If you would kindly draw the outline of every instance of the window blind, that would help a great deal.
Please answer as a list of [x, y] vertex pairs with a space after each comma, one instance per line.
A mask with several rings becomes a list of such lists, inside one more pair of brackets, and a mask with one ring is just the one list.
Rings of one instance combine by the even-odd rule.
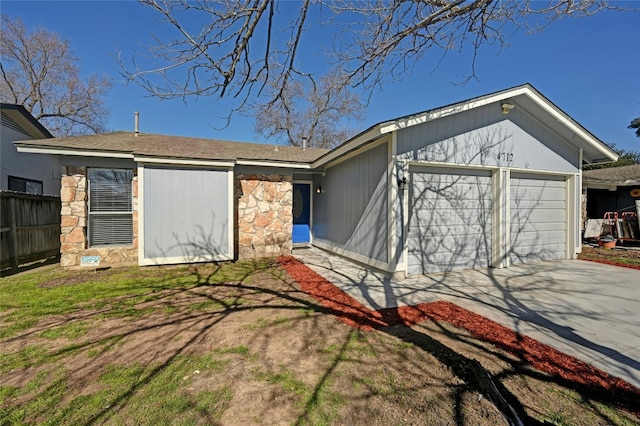
[[132, 182], [133, 174], [132, 170], [122, 169], [109, 169], [93, 168], [88, 170], [89, 188], [89, 227], [88, 232], [89, 246], [120, 245], [130, 245], [133, 241], [132, 198]]

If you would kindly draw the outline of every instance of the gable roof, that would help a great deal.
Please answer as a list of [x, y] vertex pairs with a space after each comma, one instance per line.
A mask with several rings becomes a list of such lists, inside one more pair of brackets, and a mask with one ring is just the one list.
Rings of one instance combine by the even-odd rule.
[[128, 132], [111, 132], [113, 133], [57, 138], [53, 141], [45, 140], [20, 141], [16, 143], [21, 152], [43, 152], [55, 154], [110, 157], [117, 158], [131, 158], [137, 161], [159, 161], [163, 159], [212, 161], [235, 163], [268, 162], [278, 165], [295, 166], [295, 164], [308, 164], [328, 151], [325, 149], [303, 148], [288, 146], [278, 146], [263, 144], [152, 134]]
[[141, 133], [138, 137], [132, 132], [118, 132], [95, 135], [58, 138], [54, 141], [42, 140], [16, 142], [20, 152], [37, 152], [55, 154], [115, 157], [149, 161], [165, 159], [171, 159], [186, 162], [229, 162], [225, 165], [238, 164], [259, 164], [303, 168], [317, 168], [375, 141], [392, 132], [491, 104], [509, 103], [531, 115], [566, 141], [582, 151], [584, 163], [616, 161], [619, 156], [616, 152], [570, 117], [529, 84], [516, 87], [376, 124], [330, 151], [323, 149], [305, 149], [288, 146], [275, 147], [271, 145]]
[[313, 166], [325, 164], [344, 154], [355, 150], [392, 132], [432, 121], [447, 116], [460, 113], [494, 103], [500, 104], [506, 101], [536, 117], [552, 130], [578, 147], [583, 150], [583, 162], [594, 163], [614, 161], [618, 160], [618, 154], [606, 144], [591, 133], [545, 97], [531, 85], [527, 83], [522, 85], [429, 110], [378, 123], [339, 146], [316, 161]]
[[640, 164], [631, 165], [583, 171], [583, 175], [582, 180], [587, 183], [603, 183], [621, 185], [627, 186], [632, 185], [640, 185]]
[[54, 136], [22, 105], [5, 103], [0, 103], [0, 109], [2, 116], [2, 125], [13, 129], [28, 136], [38, 139], [41, 138], [53, 138]]

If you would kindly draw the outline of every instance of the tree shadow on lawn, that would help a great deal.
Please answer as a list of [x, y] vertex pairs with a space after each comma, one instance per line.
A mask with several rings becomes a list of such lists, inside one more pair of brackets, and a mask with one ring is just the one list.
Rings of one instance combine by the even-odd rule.
[[[409, 411], [414, 410], [412, 419], [421, 419], [432, 411], [441, 416], [448, 412], [457, 425], [477, 422], [464, 400], [472, 395], [483, 395], [495, 405], [512, 424], [518, 424], [518, 419], [527, 424], [540, 423], [527, 413], [519, 398], [502, 385], [502, 380], [514, 375], [524, 375], [570, 388], [576, 388], [572, 382], [532, 371], [522, 359], [510, 359], [493, 348], [477, 344], [442, 326], [440, 333], [474, 346], [478, 351], [498, 358], [510, 366], [491, 378], [491, 373], [476, 360], [430, 334], [411, 327], [411, 321], [392, 322], [394, 315], [406, 315], [400, 312], [375, 313], [340, 296], [336, 287], [306, 269], [304, 279], [298, 277], [287, 265], [301, 267], [289, 258], [281, 258], [280, 262], [300, 287], [293, 282], [275, 262], [239, 262], [231, 276], [221, 264], [194, 265], [189, 269], [188, 282], [176, 288], [169, 268], [166, 276], [159, 272], [156, 290], [146, 299], [130, 307], [145, 314], [137, 316], [110, 316], [108, 308], [92, 311], [82, 310], [27, 331], [23, 335], [27, 340], [36, 338], [40, 332], [83, 321], [97, 320], [96, 329], [75, 343], [52, 349], [48, 356], [53, 360], [62, 360], [71, 371], [66, 381], [66, 394], [52, 406], [43, 406], [28, 415], [30, 419], [63, 423], [71, 418], [74, 423], [95, 424], [116, 421], [133, 399], [182, 357], [204, 349], [207, 353], [248, 344], [261, 359], [258, 372], [271, 383], [286, 379], [286, 373], [294, 368], [301, 377], [305, 372], [305, 361], [321, 359], [320, 366], [312, 366], [320, 373], [308, 380], [313, 385], [292, 384], [298, 395], [290, 398], [299, 401], [287, 409], [282, 397], [282, 390], [266, 390], [267, 401], [248, 401], [233, 409], [247, 411], [264, 422], [291, 421], [292, 417], [274, 418], [283, 411], [293, 415], [294, 424], [317, 424], [330, 387], [346, 386], [352, 381], [363, 388], [357, 399], [350, 400], [346, 416], [356, 424], [371, 424], [373, 419], [382, 419], [399, 395], [410, 395]], [[87, 418], [72, 417], [72, 398], [95, 390], [106, 365], [136, 363], [144, 366], [135, 381], [109, 397], [107, 402]], [[355, 356], [353, 347], [360, 345], [363, 353], [395, 350], [397, 339], [411, 345], [421, 352], [407, 352], [400, 362]], [[368, 383], [373, 368], [414, 376], [414, 381], [384, 386]], [[454, 401], [442, 410], [420, 399], [425, 388], [439, 386], [439, 392]], [[587, 400], [616, 404], [601, 387], [592, 395], [591, 387], [577, 388]], [[330, 314], [359, 329], [378, 329], [382, 334], [349, 331], [326, 314]], [[196, 421], [219, 425], [219, 420], [202, 411]], [[54, 383], [36, 392], [43, 395], [56, 390]], [[327, 355], [322, 359], [311, 357], [309, 348]], [[272, 328], [280, 319], [287, 319], [288, 325]], [[444, 365], [444, 372], [435, 372], [434, 365]], [[501, 417], [494, 412], [492, 420], [486, 420], [488, 425]], [[26, 377], [35, 373], [38, 365], [26, 372]], [[337, 403], [327, 409], [340, 409], [341, 403]], [[96, 355], [88, 358], [87, 354], [93, 351]], [[434, 324], [441, 320], [433, 315]], [[160, 309], [147, 311], [148, 306]], [[4, 414], [13, 414], [4, 407]], [[599, 415], [606, 421], [606, 412]]]
[[[415, 345], [432, 354], [475, 391], [488, 397], [511, 424], [537, 424], [536, 420], [530, 417], [516, 398], [499, 382], [509, 374], [521, 374], [544, 380], [577, 391], [587, 402], [592, 401], [608, 404], [628, 410], [636, 415], [640, 415], [640, 391], [631, 385], [570, 356], [448, 302], [436, 302], [372, 311], [347, 295], [297, 260], [290, 258], [281, 261], [287, 270], [301, 285], [303, 289], [326, 306], [330, 306], [337, 312], [340, 319], [351, 326], [367, 330], [376, 329], [390, 334]], [[445, 322], [469, 331], [474, 335], [515, 356], [516, 360], [510, 360], [511, 367], [492, 380], [489, 372], [477, 361], [466, 357], [427, 335], [414, 330], [412, 326], [424, 321]], [[460, 424], [461, 413], [456, 411], [456, 421]], [[532, 370], [532, 366], [539, 371]]]

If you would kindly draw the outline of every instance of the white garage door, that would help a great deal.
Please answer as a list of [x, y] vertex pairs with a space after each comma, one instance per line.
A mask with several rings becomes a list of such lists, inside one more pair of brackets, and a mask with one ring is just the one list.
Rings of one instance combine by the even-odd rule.
[[564, 176], [545, 176], [529, 174], [520, 174], [512, 173], [510, 183], [510, 220], [511, 225], [510, 234], [511, 244], [509, 255], [511, 264], [541, 260], [566, 258], [567, 208], [566, 184]]
[[474, 268], [486, 267], [491, 264], [492, 206], [491, 171], [472, 170], [428, 168], [410, 169], [411, 177], [410, 196], [407, 242], [408, 251], [407, 274], [420, 274]]

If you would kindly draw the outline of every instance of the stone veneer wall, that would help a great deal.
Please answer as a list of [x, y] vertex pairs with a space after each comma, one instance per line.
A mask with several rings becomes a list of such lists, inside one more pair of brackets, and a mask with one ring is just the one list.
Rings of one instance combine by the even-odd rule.
[[236, 219], [235, 224], [236, 252], [239, 259], [286, 255], [291, 255], [293, 222], [292, 211], [292, 177], [284, 175], [260, 174], [237, 174], [235, 178], [234, 186]]
[[99, 255], [101, 259], [101, 265], [109, 265], [133, 263], [137, 263], [138, 257], [138, 179], [135, 175], [136, 170], [134, 168], [134, 176], [132, 184], [133, 202], [133, 246], [88, 248], [87, 243], [88, 198], [87, 189], [87, 167], [62, 166], [61, 193], [61, 266], [66, 267], [79, 266], [81, 257]]

